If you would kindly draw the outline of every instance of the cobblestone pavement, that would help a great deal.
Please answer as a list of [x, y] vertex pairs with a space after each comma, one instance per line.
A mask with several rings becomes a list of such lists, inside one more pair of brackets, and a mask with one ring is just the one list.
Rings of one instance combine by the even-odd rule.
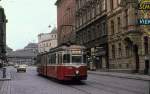
[[86, 81], [78, 82], [64, 83], [60, 83], [56, 81], [42, 77], [37, 75], [35, 67], [29, 67], [26, 73], [17, 73], [15, 69], [12, 68], [11, 75], [11, 77], [12, 79], [8, 81], [4, 81], [3, 86], [2, 84], [2, 89], [0, 90], [0, 94], [149, 94], [149, 84], [147, 81], [130, 79], [120, 78], [107, 76], [103, 76], [94, 74], [89, 74], [88, 78]]

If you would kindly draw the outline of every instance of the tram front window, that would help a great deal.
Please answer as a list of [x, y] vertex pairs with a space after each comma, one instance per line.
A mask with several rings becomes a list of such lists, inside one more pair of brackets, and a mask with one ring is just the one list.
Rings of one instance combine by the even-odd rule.
[[72, 62], [75, 63], [81, 63], [82, 61], [82, 56], [72, 56]]
[[63, 63], [70, 63], [70, 54], [64, 54], [63, 57]]

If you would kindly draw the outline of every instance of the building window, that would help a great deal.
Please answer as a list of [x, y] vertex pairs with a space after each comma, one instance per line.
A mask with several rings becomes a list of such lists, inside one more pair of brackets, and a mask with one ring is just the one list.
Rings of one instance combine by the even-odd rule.
[[114, 29], [114, 21], [111, 21], [111, 32], [113, 35], [115, 30]]
[[88, 41], [92, 40], [91, 39], [91, 31], [89, 29], [88, 34]]
[[114, 6], [113, 1], [115, 0], [110, 0], [110, 9], [113, 10], [114, 8]]
[[100, 4], [101, 6], [100, 0], [97, 1], [96, 10], [96, 14], [99, 14], [100, 12]]
[[132, 56], [132, 49], [131, 45], [127, 45], [129, 46], [126, 46], [126, 56], [128, 57]]
[[118, 28], [118, 32], [120, 32], [121, 28], [121, 21], [120, 17], [117, 18]]
[[102, 35], [106, 35], [106, 24], [107, 23], [103, 22], [102, 21], [101, 28]]
[[97, 24], [97, 32], [96, 36], [97, 38], [100, 37], [101, 33], [100, 24]]
[[118, 8], [121, 2], [121, 0], [117, 0], [117, 4]]
[[146, 35], [144, 38], [144, 50], [145, 54], [148, 54], [148, 37]]
[[122, 56], [122, 52], [121, 43], [119, 43], [118, 46], [118, 52], [120, 58]]
[[[106, 0], [102, 0], [101, 4], [102, 6], [102, 11], [105, 11], [106, 9]], [[112, 0], [112, 1], [113, 1], [114, 0]]]
[[115, 58], [115, 45], [112, 45], [112, 58]]
[[96, 32], [97, 34], [95, 27], [93, 27], [95, 26], [91, 27], [92, 36], [92, 40], [94, 40], [96, 37]]
[[128, 9], [126, 9], [125, 12], [125, 24], [127, 28], [128, 26]]

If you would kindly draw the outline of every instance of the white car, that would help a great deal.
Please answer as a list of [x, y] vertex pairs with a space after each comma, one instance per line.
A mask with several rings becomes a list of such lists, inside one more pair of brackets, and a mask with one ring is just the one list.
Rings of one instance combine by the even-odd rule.
[[26, 67], [28, 66], [24, 65], [19, 65], [17, 68], [17, 72], [23, 71], [26, 72]]

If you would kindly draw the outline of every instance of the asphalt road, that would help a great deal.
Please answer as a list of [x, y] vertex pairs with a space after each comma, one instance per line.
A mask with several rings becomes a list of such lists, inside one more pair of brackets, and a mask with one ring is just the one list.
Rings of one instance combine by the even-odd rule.
[[[58, 81], [47, 78], [41, 77], [43, 76], [38, 76], [36, 71], [36, 67], [28, 67], [26, 73], [17, 73], [16, 70], [17, 69], [11, 68], [11, 74], [12, 80], [7, 82], [5, 82], [5, 88], [7, 88], [7, 89], [3, 89], [3, 91], [4, 92], [0, 92], [0, 94], [149, 94], [148, 88], [149, 86], [148, 82], [140, 80], [127, 79], [121, 78], [111, 77], [98, 75], [94, 74], [90, 74], [89, 73], [88, 78], [86, 81], [76, 82], [64, 82], [66, 83], [58, 82]], [[5, 93], [4, 91], [8, 90]], [[4, 88], [4, 86], [2, 87]]]

